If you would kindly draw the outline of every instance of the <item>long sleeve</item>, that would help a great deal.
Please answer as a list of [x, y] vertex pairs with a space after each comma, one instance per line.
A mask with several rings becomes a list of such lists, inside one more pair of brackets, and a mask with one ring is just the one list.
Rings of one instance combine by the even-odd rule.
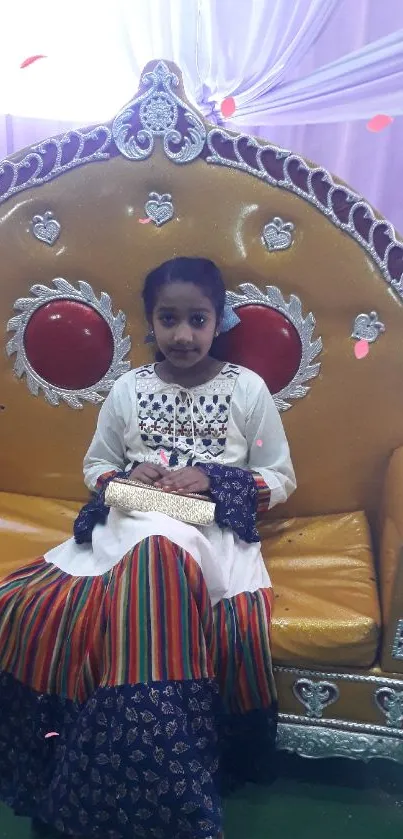
[[270, 492], [268, 493], [261, 481], [257, 480], [257, 487], [259, 491], [259, 512], [265, 497], [269, 508], [286, 501], [296, 488], [295, 474], [291, 460], [289, 447], [279, 412], [269, 391], [263, 381], [255, 377], [251, 388], [251, 392], [247, 394], [247, 411], [245, 433], [248, 445], [248, 468], [259, 475]]
[[115, 472], [122, 472], [127, 465], [126, 452], [124, 434], [126, 422], [120, 382], [118, 381], [114, 386], [102, 406], [98, 418], [97, 427], [93, 439], [85, 456], [83, 466], [85, 483], [92, 490], [96, 488], [99, 478]]

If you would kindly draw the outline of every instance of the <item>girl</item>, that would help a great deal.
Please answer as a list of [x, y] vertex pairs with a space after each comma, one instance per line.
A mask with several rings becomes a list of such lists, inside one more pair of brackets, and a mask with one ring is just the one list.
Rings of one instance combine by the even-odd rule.
[[[84, 461], [85, 482], [97, 496], [82, 510], [75, 524], [75, 537], [0, 584], [0, 795], [16, 811], [69, 834], [114, 839], [137, 836], [160, 839], [220, 837], [222, 829], [219, 771], [222, 766], [245, 779], [260, 778], [275, 733], [275, 696], [269, 639], [272, 593], [256, 529], [256, 511], [285, 501], [296, 485], [288, 446], [277, 409], [262, 379], [248, 369], [216, 360], [209, 351], [219, 332], [225, 306], [225, 288], [218, 269], [210, 260], [181, 258], [166, 262], [147, 276], [143, 292], [145, 312], [163, 360], [126, 373], [116, 382], [100, 411], [96, 432]], [[168, 491], [208, 493], [216, 503], [216, 522], [208, 527], [193, 527], [156, 512], [125, 515], [104, 505], [104, 490], [111, 477], [121, 474]]]

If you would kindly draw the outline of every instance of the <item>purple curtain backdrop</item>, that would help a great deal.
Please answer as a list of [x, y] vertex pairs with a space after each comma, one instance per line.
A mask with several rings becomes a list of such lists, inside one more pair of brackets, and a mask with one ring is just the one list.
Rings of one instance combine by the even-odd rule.
[[[80, 50], [99, 43], [92, 56], [87, 53], [83, 67], [93, 66], [92, 74], [75, 72], [71, 84], [76, 84], [80, 108], [74, 121], [71, 95], [65, 121], [50, 119], [51, 112], [63, 117], [63, 88], [49, 62], [39, 62], [23, 72], [22, 81], [37, 95], [38, 112], [49, 116], [48, 120], [11, 114], [0, 117], [0, 158], [53, 134], [94, 121], [94, 91], [103, 86], [111, 112], [99, 114], [99, 121], [112, 116], [136, 90], [140, 71], [149, 59], [159, 57], [175, 60], [182, 68], [188, 94], [211, 121], [222, 122], [219, 105], [225, 96], [234, 95], [237, 107], [231, 126], [290, 149], [326, 167], [371, 201], [399, 230], [403, 231], [403, 204], [400, 199], [403, 170], [403, 48], [403, 3], [399, 0], [256, 0], [241, 0], [234, 13], [233, 0], [154, 0], [134, 5], [131, 0], [118, 0], [107, 15], [96, 17], [94, 0], [94, 29], [87, 40], [82, 32]], [[365, 123], [378, 112], [395, 116], [393, 123], [378, 134], [369, 132]], [[60, 73], [64, 61], [73, 60], [60, 49], [56, 69]], [[109, 44], [109, 62], [99, 44]], [[32, 40], [32, 54], [41, 50]], [[91, 103], [86, 120], [85, 102]], [[113, 89], [109, 76], [113, 66]]]

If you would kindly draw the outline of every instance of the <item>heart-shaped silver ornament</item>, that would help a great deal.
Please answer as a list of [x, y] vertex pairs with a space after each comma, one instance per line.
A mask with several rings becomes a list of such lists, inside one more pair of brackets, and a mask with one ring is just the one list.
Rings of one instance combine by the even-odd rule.
[[285, 222], [279, 217], [274, 217], [271, 222], [267, 223], [263, 230], [262, 239], [264, 244], [270, 252], [285, 250], [291, 247], [293, 240], [294, 223], [290, 222]]
[[40, 241], [45, 243], [50, 246], [53, 246], [59, 237], [61, 230], [61, 226], [51, 211], [47, 211], [42, 215], [36, 215], [33, 217], [32, 224], [33, 235]]
[[174, 214], [174, 209], [172, 201], [172, 196], [169, 194], [163, 194], [161, 195], [155, 192], [151, 192], [148, 200], [145, 205], [145, 212], [148, 218], [152, 221], [159, 227], [171, 220]]
[[336, 684], [328, 681], [314, 681], [306, 678], [297, 680], [293, 686], [293, 692], [295, 696], [306, 708], [307, 716], [314, 718], [320, 719], [325, 708], [338, 700], [339, 696], [339, 690]]
[[385, 686], [378, 689], [375, 693], [374, 699], [376, 704], [380, 710], [386, 717], [386, 721], [388, 726], [401, 729], [403, 728], [403, 690], [397, 690], [387, 686]]

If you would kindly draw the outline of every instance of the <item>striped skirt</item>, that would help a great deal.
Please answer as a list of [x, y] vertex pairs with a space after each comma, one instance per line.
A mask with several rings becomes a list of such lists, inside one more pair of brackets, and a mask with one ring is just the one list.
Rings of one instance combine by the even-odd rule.
[[162, 536], [146, 538], [110, 571], [99, 577], [73, 577], [40, 559], [0, 583], [0, 797], [19, 814], [37, 818], [64, 833], [104, 839], [131, 839], [135, 837], [162, 839], [218, 837], [222, 830], [221, 791], [220, 780], [226, 768], [246, 779], [258, 779], [271, 751], [275, 730], [275, 697], [269, 641], [271, 589], [238, 595], [212, 606], [200, 569], [191, 556]]

